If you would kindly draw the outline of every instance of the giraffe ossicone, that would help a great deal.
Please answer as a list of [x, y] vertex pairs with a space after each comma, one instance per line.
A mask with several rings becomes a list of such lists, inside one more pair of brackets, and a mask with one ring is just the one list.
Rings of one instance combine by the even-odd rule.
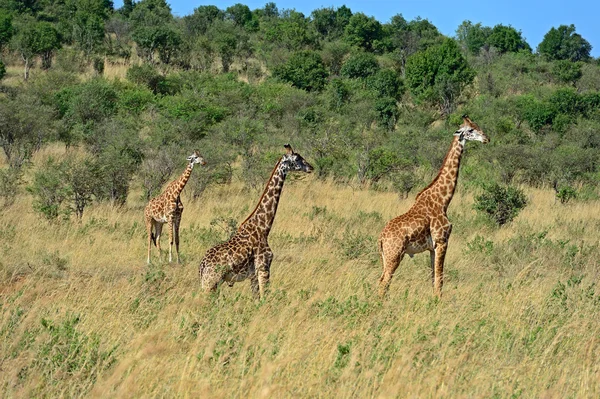
[[151, 263], [151, 247], [153, 243], [157, 246], [159, 254], [161, 253], [160, 240], [163, 225], [167, 223], [169, 238], [169, 262], [172, 262], [172, 252], [173, 242], [175, 242], [177, 257], [177, 262], [180, 263], [179, 248], [179, 230], [184, 207], [180, 199], [180, 195], [190, 177], [195, 164], [206, 165], [206, 162], [196, 149], [187, 159], [189, 163], [181, 176], [177, 179], [171, 182], [160, 195], [151, 199], [145, 208], [144, 215], [148, 241], [147, 264]]
[[466, 141], [479, 141], [485, 144], [489, 142], [489, 138], [468, 116], [464, 115], [462, 124], [454, 134], [454, 138], [438, 174], [430, 184], [418, 194], [412, 207], [405, 213], [389, 221], [381, 233], [378, 242], [378, 247], [383, 266], [383, 272], [379, 280], [379, 293], [382, 298], [387, 291], [393, 275], [405, 254], [411, 257], [415, 254], [428, 250], [430, 254], [432, 281], [435, 294], [440, 298], [442, 291], [444, 262], [452, 227], [446, 213], [455, 191], [458, 178], [460, 163]]
[[225, 281], [229, 286], [249, 278], [252, 291], [256, 297], [263, 298], [270, 278], [270, 268], [273, 257], [273, 253], [268, 244], [268, 236], [274, 220], [284, 183], [288, 172], [298, 172], [311, 173], [313, 168], [301, 155], [293, 151], [292, 147], [287, 143], [285, 153], [278, 161], [254, 210], [240, 226], [235, 234], [227, 241], [209, 249], [204, 256], [199, 266], [199, 273], [202, 288], [206, 291], [214, 291]]

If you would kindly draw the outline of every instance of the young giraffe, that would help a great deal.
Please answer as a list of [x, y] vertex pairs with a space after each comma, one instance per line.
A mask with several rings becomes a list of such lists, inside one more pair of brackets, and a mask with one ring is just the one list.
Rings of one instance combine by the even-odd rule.
[[229, 286], [249, 278], [253, 294], [263, 299], [270, 274], [270, 265], [273, 258], [273, 253], [268, 244], [268, 236], [274, 220], [285, 179], [288, 172], [293, 171], [312, 172], [313, 168], [302, 156], [294, 152], [290, 145], [285, 145], [286, 152], [277, 163], [261, 197], [255, 209], [240, 226], [234, 236], [227, 241], [212, 248], [207, 251], [199, 266], [199, 271], [202, 288], [207, 291], [214, 291], [224, 280]]
[[443, 266], [452, 226], [447, 217], [446, 212], [455, 191], [461, 158], [466, 141], [479, 141], [483, 143], [488, 143], [489, 139], [486, 135], [468, 116], [463, 115], [464, 122], [454, 134], [453, 141], [438, 174], [430, 184], [416, 196], [414, 205], [404, 214], [389, 221], [381, 233], [378, 242], [379, 250], [383, 265], [383, 272], [379, 282], [379, 293], [382, 298], [386, 293], [393, 275], [404, 255], [408, 254], [411, 258], [415, 254], [429, 250], [432, 270], [432, 281], [436, 296], [441, 297], [443, 281]]
[[177, 179], [171, 182], [160, 195], [150, 200], [145, 209], [145, 221], [148, 237], [148, 252], [147, 261], [150, 265], [151, 246], [153, 242], [157, 247], [160, 255], [161, 250], [160, 245], [160, 239], [162, 228], [164, 223], [168, 224], [169, 244], [169, 262], [172, 262], [172, 255], [173, 237], [175, 241], [177, 256], [177, 262], [180, 263], [179, 250], [179, 231], [183, 207], [180, 197], [182, 191], [190, 177], [195, 164], [205, 165], [206, 163], [203, 157], [196, 151], [186, 159], [190, 162], [181, 176]]

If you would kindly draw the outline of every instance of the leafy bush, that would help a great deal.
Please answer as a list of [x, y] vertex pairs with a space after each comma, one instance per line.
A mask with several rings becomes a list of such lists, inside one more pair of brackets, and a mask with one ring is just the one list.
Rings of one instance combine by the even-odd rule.
[[66, 163], [56, 161], [53, 157], [49, 157], [39, 170], [35, 172], [31, 184], [26, 188], [34, 196], [33, 206], [34, 210], [40, 213], [47, 219], [51, 221], [55, 220], [60, 216], [68, 217], [71, 211], [66, 202], [71, 194], [70, 188], [64, 184], [64, 175], [67, 169]]
[[509, 186], [502, 186], [497, 183], [494, 183], [484, 188], [484, 193], [475, 198], [475, 209], [486, 214], [496, 223], [501, 226], [513, 220], [518, 214], [527, 204], [527, 198], [521, 189]]
[[0, 169], [0, 197], [3, 201], [3, 206], [6, 207], [12, 205], [14, 202], [15, 198], [19, 191], [19, 186], [21, 175], [21, 171], [16, 168], [9, 168], [5, 169]]
[[150, 64], [143, 64], [141, 65], [133, 65], [127, 70], [126, 75], [127, 80], [134, 83], [146, 86], [155, 94], [164, 94], [167, 90], [167, 79], [162, 75]]
[[340, 71], [341, 75], [350, 78], [366, 78], [376, 73], [380, 67], [374, 55], [370, 53], [362, 53], [362, 52], [353, 55], [344, 63]]
[[309, 91], [320, 91], [325, 86], [328, 73], [319, 54], [312, 51], [300, 51], [293, 54], [288, 61], [284, 64], [275, 68], [273, 72], [274, 76], [290, 83], [295, 87]]

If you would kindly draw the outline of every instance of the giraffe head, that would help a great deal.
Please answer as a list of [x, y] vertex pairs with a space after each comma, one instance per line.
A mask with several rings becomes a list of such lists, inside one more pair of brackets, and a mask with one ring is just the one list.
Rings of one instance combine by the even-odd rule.
[[204, 159], [199, 153], [196, 149], [193, 154], [186, 158], [189, 162], [189, 166], [193, 168], [194, 164], [199, 164], [203, 166], [206, 165], [206, 161]]
[[490, 141], [486, 134], [482, 131], [478, 125], [470, 120], [470, 118], [465, 114], [463, 117], [463, 123], [460, 127], [454, 134], [454, 135], [459, 137], [462, 142], [462, 140], [471, 141], [479, 141], [485, 144]]
[[301, 171], [307, 173], [311, 173], [314, 169], [301, 155], [293, 151], [292, 147], [288, 144], [284, 145], [286, 152], [283, 156], [281, 162], [280, 166], [286, 170], [284, 171]]

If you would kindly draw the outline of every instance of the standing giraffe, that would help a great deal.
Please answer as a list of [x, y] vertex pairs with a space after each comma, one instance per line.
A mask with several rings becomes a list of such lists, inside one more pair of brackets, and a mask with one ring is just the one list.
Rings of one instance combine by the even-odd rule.
[[145, 221], [148, 237], [148, 251], [147, 262], [150, 263], [151, 246], [153, 242], [157, 247], [160, 255], [161, 250], [160, 245], [160, 239], [162, 228], [164, 223], [168, 223], [169, 244], [169, 262], [172, 262], [172, 255], [173, 237], [175, 241], [177, 256], [177, 262], [180, 263], [179, 250], [179, 231], [183, 207], [180, 197], [182, 191], [190, 177], [195, 164], [205, 165], [206, 163], [203, 157], [196, 151], [186, 159], [190, 162], [189, 163], [181, 176], [177, 179], [171, 182], [160, 195], [150, 200], [145, 209]]
[[466, 141], [479, 141], [483, 143], [488, 143], [489, 139], [486, 135], [468, 116], [463, 115], [464, 122], [454, 134], [453, 141], [438, 174], [430, 184], [417, 195], [413, 206], [404, 214], [389, 221], [381, 233], [378, 242], [379, 250], [383, 265], [383, 272], [379, 282], [379, 293], [381, 297], [385, 295], [393, 275], [404, 255], [408, 253], [409, 257], [429, 249], [432, 273], [432, 281], [436, 296], [441, 297], [443, 281], [443, 266], [452, 226], [447, 217], [446, 212], [455, 191], [461, 158]]
[[229, 286], [249, 278], [253, 294], [260, 298], [264, 298], [266, 287], [269, 281], [270, 271], [270, 265], [273, 258], [273, 253], [268, 244], [268, 236], [274, 220], [285, 179], [288, 172], [292, 171], [313, 172], [313, 167], [299, 154], [295, 153], [290, 145], [285, 145], [286, 152], [277, 163], [261, 197], [255, 209], [240, 226], [235, 234], [227, 241], [212, 248], [207, 251], [199, 266], [199, 271], [202, 288], [207, 291], [214, 291], [224, 280]]

